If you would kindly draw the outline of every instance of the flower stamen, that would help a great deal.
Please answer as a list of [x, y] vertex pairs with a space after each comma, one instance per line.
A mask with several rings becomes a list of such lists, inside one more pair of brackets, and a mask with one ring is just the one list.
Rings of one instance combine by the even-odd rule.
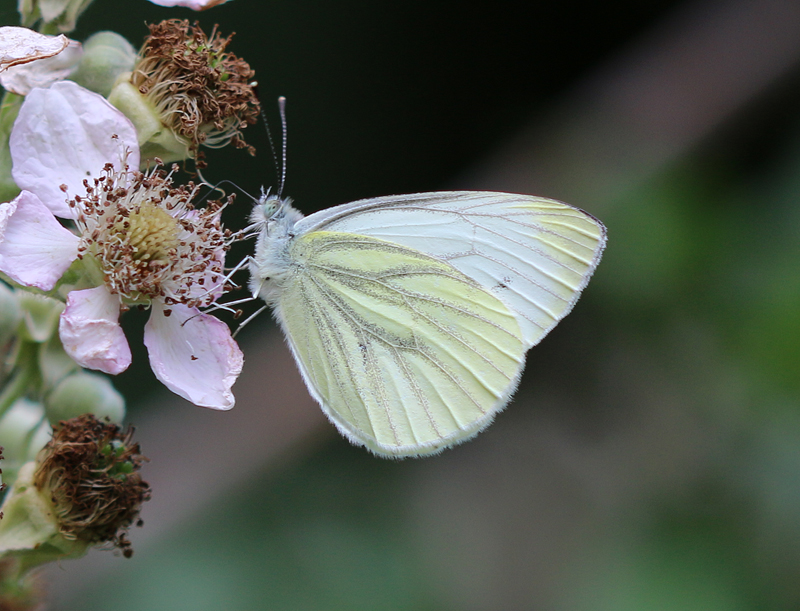
[[221, 203], [213, 202], [201, 209], [195, 209], [191, 202], [199, 188], [193, 185], [174, 187], [170, 175], [158, 170], [145, 173], [128, 170], [118, 172], [108, 165], [99, 178], [87, 187], [87, 196], [71, 200], [70, 206], [77, 211], [77, 220], [82, 236], [78, 255], [91, 262], [87, 267], [98, 269], [98, 281], [104, 283], [112, 293], [121, 296], [123, 305], [149, 306], [153, 298], [194, 307], [209, 305], [225, 290], [222, 281], [224, 277], [223, 257], [230, 241], [220, 222]]

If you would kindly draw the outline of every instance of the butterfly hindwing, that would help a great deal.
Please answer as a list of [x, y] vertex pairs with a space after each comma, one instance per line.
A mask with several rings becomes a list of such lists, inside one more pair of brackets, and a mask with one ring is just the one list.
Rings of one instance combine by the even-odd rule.
[[489, 423], [496, 412], [507, 403], [523, 367], [526, 348], [517, 316], [489, 290], [442, 259], [404, 245], [369, 236], [335, 231], [312, 231], [296, 237], [289, 254], [294, 268], [282, 290], [275, 309], [307, 384], [327, 414], [346, 436], [380, 454], [394, 456], [428, 454], [472, 436]]

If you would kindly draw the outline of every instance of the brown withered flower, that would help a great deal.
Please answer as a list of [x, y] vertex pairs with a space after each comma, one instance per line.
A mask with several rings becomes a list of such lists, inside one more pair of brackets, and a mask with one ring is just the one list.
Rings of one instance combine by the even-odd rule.
[[171, 19], [150, 26], [150, 35], [146, 38], [133, 71], [120, 77], [109, 96], [109, 101], [120, 109], [133, 121], [142, 141], [142, 159], [159, 156], [163, 161], [175, 161], [189, 157], [195, 158], [199, 168], [203, 167], [199, 146], [221, 147], [230, 143], [239, 148], [245, 148], [252, 154], [255, 150], [245, 142], [240, 131], [258, 120], [260, 105], [251, 85], [254, 74], [248, 63], [226, 50], [233, 36], [222, 37], [215, 28], [208, 37], [196, 23], [191, 26], [188, 20]]
[[117, 425], [97, 420], [94, 416], [88, 414], [59, 423], [54, 429], [52, 439], [40, 453], [33, 479], [35, 487], [47, 495], [52, 503], [60, 534], [67, 540], [79, 540], [90, 545], [109, 543], [120, 549], [127, 558], [133, 553], [126, 535], [127, 528], [137, 520], [142, 503], [150, 498], [150, 487], [142, 479], [139, 471], [145, 459], [140, 452], [139, 444], [132, 441], [132, 428], [124, 432]]

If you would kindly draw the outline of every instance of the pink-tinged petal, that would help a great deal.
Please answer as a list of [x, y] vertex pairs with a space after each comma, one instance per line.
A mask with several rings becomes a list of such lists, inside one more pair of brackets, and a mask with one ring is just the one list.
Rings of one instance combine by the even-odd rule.
[[65, 351], [81, 366], [90, 369], [99, 370], [109, 374], [116, 375], [126, 370], [131, 362], [131, 352], [123, 331], [118, 323], [120, 304], [118, 297], [110, 293], [105, 286], [69, 292], [65, 309], [61, 316], [59, 324], [59, 335]]
[[139, 152], [135, 128], [128, 119], [101, 96], [89, 91], [70, 81], [60, 81], [45, 89], [34, 89], [26, 96], [12, 130], [10, 138], [10, 149], [13, 163], [12, 176], [19, 187], [34, 192], [53, 213], [64, 218], [72, 218], [73, 214], [66, 202], [68, 196], [59, 188], [62, 184], [67, 186], [69, 196], [87, 194], [82, 181], [99, 177], [101, 169], [108, 163], [113, 163], [116, 169], [122, 169], [124, 149], [131, 151], [126, 161], [131, 168], [139, 168]]
[[[200, 313], [197, 309], [178, 304], [168, 308], [160, 303], [153, 303], [151, 315], [144, 332], [144, 342], [148, 350], [150, 363], [157, 378], [176, 394], [199, 406], [225, 410], [233, 408], [234, 400], [231, 388], [241, 372], [243, 361], [242, 352], [232, 337], [227, 325], [210, 315]], [[171, 310], [170, 316], [164, 314]]]
[[26, 95], [35, 87], [47, 87], [57, 81], [66, 79], [77, 67], [83, 54], [82, 46], [79, 42], [70, 40], [68, 46], [61, 52], [54, 56], [24, 64], [11, 67], [4, 72], [0, 74], [0, 84], [5, 89], [20, 95]]
[[19, 65], [56, 55], [65, 49], [69, 43], [69, 39], [63, 35], [53, 36], [41, 34], [24, 27], [6, 26], [0, 28], [0, 72], [11, 66]]
[[229, 0], [149, 0], [153, 3], [160, 6], [169, 7], [184, 7], [199, 11], [214, 7]]
[[47, 291], [51, 290], [76, 258], [78, 253], [79, 238], [60, 224], [34, 193], [22, 191], [15, 199], [7, 203], [0, 204], [0, 270], [18, 283]]

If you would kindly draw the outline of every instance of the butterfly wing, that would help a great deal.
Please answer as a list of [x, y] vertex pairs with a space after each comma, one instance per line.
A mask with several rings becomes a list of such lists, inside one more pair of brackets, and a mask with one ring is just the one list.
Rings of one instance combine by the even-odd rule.
[[345, 436], [383, 456], [427, 455], [470, 437], [486, 426], [508, 400], [523, 368], [526, 348], [517, 317], [500, 299], [447, 262], [404, 245], [363, 235], [329, 231], [313, 231], [299, 236], [291, 245], [290, 258], [295, 269], [282, 288], [276, 311], [308, 387], [329, 417]]
[[517, 316], [527, 348], [535, 345], [571, 310], [600, 260], [606, 241], [606, 229], [598, 220], [581, 210], [557, 201], [525, 195], [490, 192], [435, 192], [410, 195], [382, 197], [350, 203], [310, 215], [296, 225], [298, 233], [321, 230], [354, 233], [387, 240], [427, 254], [452, 266], [502, 300]]

